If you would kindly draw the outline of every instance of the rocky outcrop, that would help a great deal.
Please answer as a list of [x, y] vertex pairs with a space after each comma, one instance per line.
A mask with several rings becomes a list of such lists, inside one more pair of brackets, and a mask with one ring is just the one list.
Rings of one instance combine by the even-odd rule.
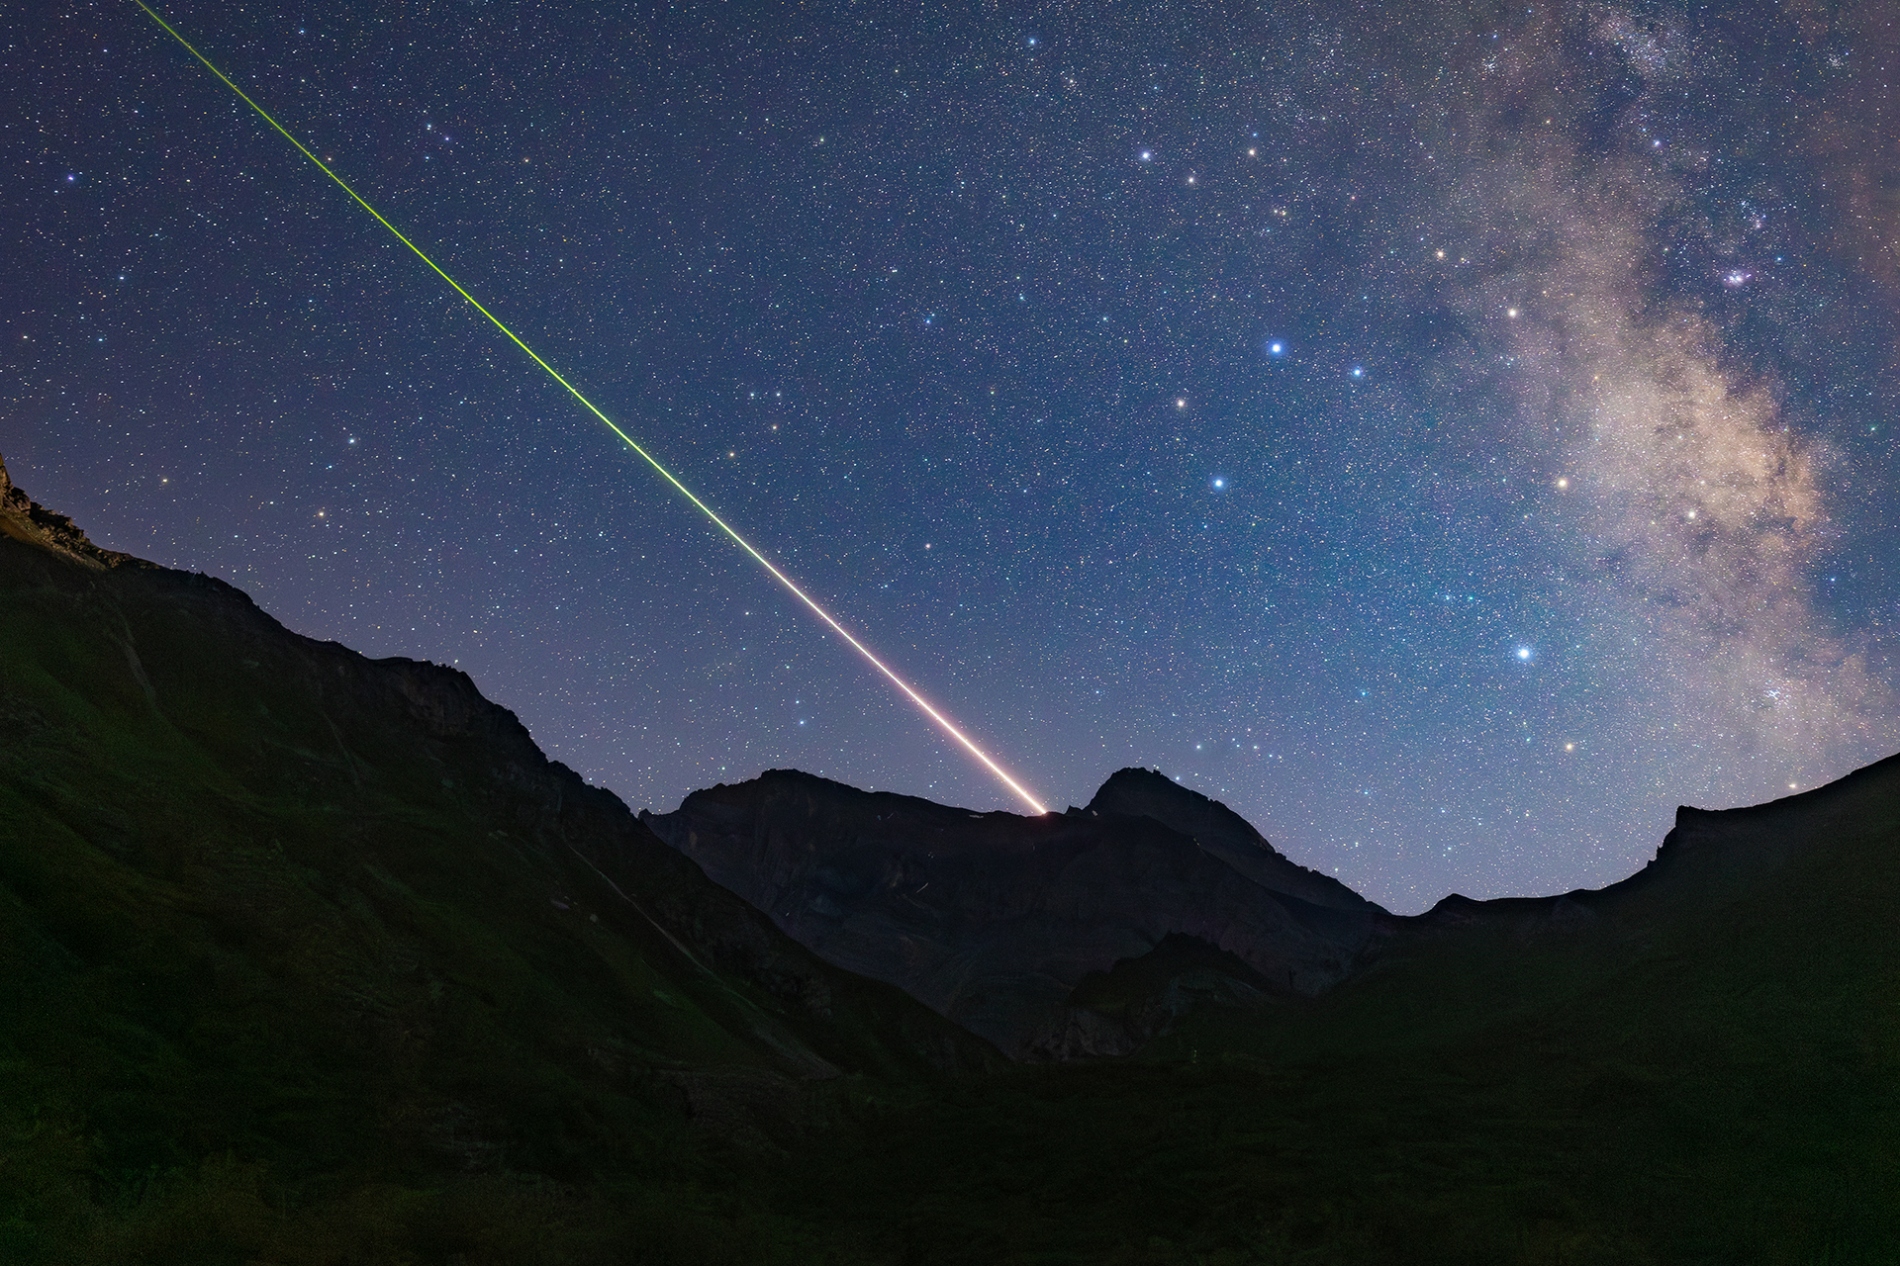
[[14, 484], [0, 455], [0, 535], [50, 550], [88, 567], [109, 568], [129, 565], [148, 568], [152, 565], [130, 555], [101, 548], [90, 541], [85, 534], [68, 516], [50, 510], [36, 502]]
[[[1074, 991], [1087, 977], [1146, 956], [1170, 936], [1188, 937], [1232, 957], [1264, 992], [1313, 995], [1344, 978], [1372, 940], [1383, 912], [1342, 886], [1288, 862], [1222, 806], [1186, 791], [1162, 795], [1139, 778], [1119, 774], [1089, 808], [1031, 818], [1001, 812], [978, 814], [900, 795], [866, 792], [797, 771], [770, 771], [752, 782], [695, 792], [674, 813], [641, 815], [650, 828], [721, 883], [767, 913], [781, 929], [835, 965], [894, 984], [1018, 1058], [1114, 1052], [1128, 1042], [1101, 1036], [1099, 1017], [1076, 1016]], [[1135, 809], [1149, 806], [1172, 817], [1177, 826]]]

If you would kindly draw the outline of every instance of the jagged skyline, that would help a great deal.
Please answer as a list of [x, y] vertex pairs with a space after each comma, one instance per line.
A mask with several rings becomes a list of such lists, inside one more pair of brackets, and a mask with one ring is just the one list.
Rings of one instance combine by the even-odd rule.
[[[1400, 911], [1444, 895], [1540, 892], [1619, 878], [1653, 851], [1678, 801], [1736, 805], [1830, 779], [1899, 747], [1892, 648], [1900, 584], [1893, 435], [1894, 270], [1881, 254], [1889, 44], [1875, 6], [1787, 13], [1770, 6], [1445, 10], [1430, 26], [1318, 6], [1085, 16], [1052, 9], [931, 18], [816, 8], [788, 22], [679, 13], [614, 19], [526, 8], [226, 12], [184, 4], [170, 11], [501, 313], [787, 566], [1048, 800], [1081, 800], [1116, 766], [1156, 766], [1235, 807], [1289, 855]], [[9, 274], [0, 283], [0, 442], [22, 483], [111, 547], [230, 578], [294, 628], [365, 649], [456, 662], [525, 720], [550, 753], [635, 803], [666, 809], [691, 789], [781, 765], [986, 809], [1004, 801], [640, 473], [603, 460], [601, 442], [256, 126], [154, 39], [130, 4], [37, 9], [4, 50]]]

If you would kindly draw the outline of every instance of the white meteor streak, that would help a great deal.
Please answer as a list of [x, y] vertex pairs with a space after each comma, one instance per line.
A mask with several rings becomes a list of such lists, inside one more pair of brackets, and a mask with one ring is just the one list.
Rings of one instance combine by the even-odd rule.
[[631, 449], [855, 651], [902, 692], [923, 713], [1037, 814], [1048, 812], [1043, 804], [896, 672], [875, 655], [822, 606], [692, 492], [680, 480], [502, 322], [420, 248], [413, 243], [325, 163], [184, 38], [181, 34], [143, 0], [133, 0], [148, 16], [401, 243]]

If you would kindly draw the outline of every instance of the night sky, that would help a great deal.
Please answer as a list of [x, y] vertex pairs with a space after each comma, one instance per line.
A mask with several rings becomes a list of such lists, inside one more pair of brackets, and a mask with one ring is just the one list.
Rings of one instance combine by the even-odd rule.
[[[1900, 52], [1893, 5], [852, 5], [177, 2], [166, 15], [545, 356], [1054, 806], [1082, 802], [1118, 766], [1152, 765], [1232, 804], [1285, 851], [1395, 908], [1612, 881], [1649, 858], [1679, 804], [1749, 804], [1832, 778], [1900, 747], [1899, 127], [1887, 81]], [[293, 629], [366, 651], [454, 662], [525, 721], [547, 752], [639, 807], [671, 808], [690, 789], [784, 765], [984, 809], [1017, 803], [129, 2], [8, 4], [0, 58], [0, 446], [18, 483], [111, 547], [229, 579]]]

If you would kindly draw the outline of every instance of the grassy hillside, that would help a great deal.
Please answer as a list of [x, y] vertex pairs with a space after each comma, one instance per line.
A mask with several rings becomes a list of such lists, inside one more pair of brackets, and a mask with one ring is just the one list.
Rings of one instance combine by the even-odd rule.
[[288, 634], [227, 585], [102, 557], [14, 512], [0, 541], [0, 1261], [423, 1260], [507, 1244], [503, 1260], [619, 1260], [624, 1243], [679, 1239], [684, 1261], [741, 1236], [718, 1205], [734, 1157], [747, 1166], [819, 1128], [867, 1084], [920, 1082], [996, 1060], [993, 1052], [896, 991], [827, 968], [652, 837], [614, 798], [544, 760], [511, 715], [483, 701], [460, 673], [405, 661], [378, 662]]
[[[10, 501], [0, 505], [0, 1263], [836, 1263], [1891, 1262], [1900, 1250], [1900, 762], [1756, 811], [1686, 815], [1653, 867], [1612, 891], [1539, 901], [1447, 904], [1387, 929], [1377, 956], [1343, 985], [1316, 1000], [1233, 990], [1130, 1059], [1017, 1068], [895, 991], [826, 967], [648, 833], [615, 799], [545, 761], [513, 718], [448, 669], [365, 658], [288, 634], [228, 587], [100, 554], [70, 529]], [[1134, 962], [1087, 980], [1077, 1005], [1128, 1006], [1202, 962], [1174, 943], [1179, 962]]]

